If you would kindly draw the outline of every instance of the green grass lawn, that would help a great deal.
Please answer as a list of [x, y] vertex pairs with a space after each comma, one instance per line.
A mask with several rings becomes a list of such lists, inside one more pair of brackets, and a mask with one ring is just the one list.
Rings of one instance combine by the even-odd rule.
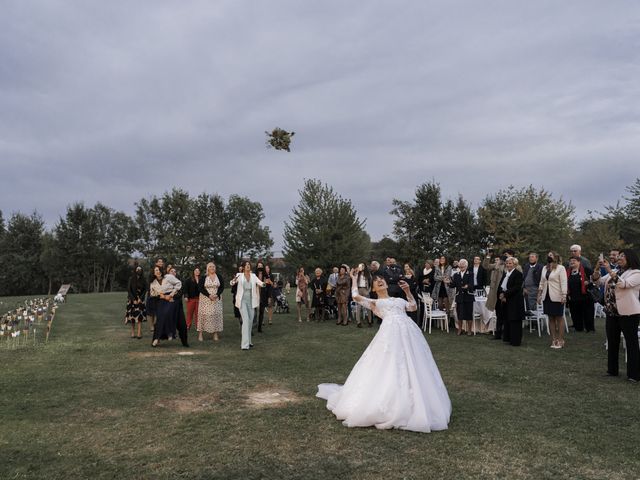
[[[226, 294], [225, 331], [221, 341], [198, 343], [194, 332], [189, 335], [194, 355], [181, 357], [179, 341], [168, 342], [152, 350], [147, 325], [144, 340], [131, 340], [123, 321], [125, 294], [69, 295], [69, 302], [59, 309], [49, 344], [12, 350], [0, 348], [0, 478], [133, 478], [137, 479], [188, 478], [412, 479], [517, 478], [542, 479], [640, 478], [640, 389], [621, 378], [602, 378], [606, 364], [602, 321], [597, 322], [598, 334], [569, 334], [566, 350], [549, 350], [548, 338], [526, 333], [522, 348], [514, 348], [481, 336], [470, 338], [437, 332], [427, 337], [454, 405], [450, 430], [429, 434], [344, 428], [315, 396], [317, 383], [343, 381], [375, 333], [375, 328], [338, 327], [332, 322], [298, 324], [293, 314], [274, 316], [274, 324], [254, 337], [255, 350], [240, 351], [240, 330]], [[257, 402], [253, 395], [275, 401], [271, 404]]]

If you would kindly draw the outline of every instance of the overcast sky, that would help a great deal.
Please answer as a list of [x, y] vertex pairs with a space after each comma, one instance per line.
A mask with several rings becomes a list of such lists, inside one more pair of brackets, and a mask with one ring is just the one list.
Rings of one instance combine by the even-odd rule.
[[[465, 1], [187, 1], [2, 0], [0, 20], [0, 208], [6, 217], [14, 211], [37, 211], [53, 226], [68, 204], [79, 200], [90, 206], [98, 201], [132, 214], [136, 200], [177, 186], [197, 193], [242, 194], [262, 203], [278, 251], [284, 222], [297, 202], [303, 178], [319, 178], [353, 201], [374, 240], [391, 233], [393, 218], [390, 214], [392, 198], [411, 200], [416, 186], [433, 178], [440, 183], [447, 198], [462, 194], [476, 206], [485, 196], [509, 184], [542, 186], [575, 204], [579, 216], [617, 200], [640, 173], [640, 6], [639, 0]], [[296, 131], [291, 153], [266, 149], [264, 131], [277, 126]]]

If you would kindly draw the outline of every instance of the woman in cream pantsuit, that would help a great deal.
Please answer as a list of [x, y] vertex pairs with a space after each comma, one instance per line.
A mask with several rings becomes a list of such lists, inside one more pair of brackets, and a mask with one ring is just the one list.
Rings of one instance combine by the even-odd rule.
[[242, 263], [242, 272], [238, 273], [231, 282], [231, 285], [237, 285], [237, 290], [235, 300], [235, 305], [240, 311], [242, 322], [242, 331], [241, 350], [249, 350], [253, 345], [251, 342], [251, 333], [255, 311], [258, 307], [260, 303], [260, 296], [259, 287], [263, 287], [271, 284], [271, 279], [263, 283], [251, 270], [251, 264], [249, 260]]

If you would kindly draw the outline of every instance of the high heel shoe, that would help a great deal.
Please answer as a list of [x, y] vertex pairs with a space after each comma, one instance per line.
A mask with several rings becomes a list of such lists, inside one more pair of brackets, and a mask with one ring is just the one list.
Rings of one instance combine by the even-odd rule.
[[151, 346], [155, 348], [156, 347], [157, 347], [159, 343], [158, 339], [154, 339], [151, 345]]

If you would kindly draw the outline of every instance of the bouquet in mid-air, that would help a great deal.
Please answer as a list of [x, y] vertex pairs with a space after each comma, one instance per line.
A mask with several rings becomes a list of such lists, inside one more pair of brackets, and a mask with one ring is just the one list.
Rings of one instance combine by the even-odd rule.
[[288, 132], [276, 126], [271, 132], [265, 131], [265, 133], [267, 136], [267, 147], [273, 148], [277, 150], [285, 150], [290, 153], [290, 147], [291, 139], [295, 134], [295, 132]]

